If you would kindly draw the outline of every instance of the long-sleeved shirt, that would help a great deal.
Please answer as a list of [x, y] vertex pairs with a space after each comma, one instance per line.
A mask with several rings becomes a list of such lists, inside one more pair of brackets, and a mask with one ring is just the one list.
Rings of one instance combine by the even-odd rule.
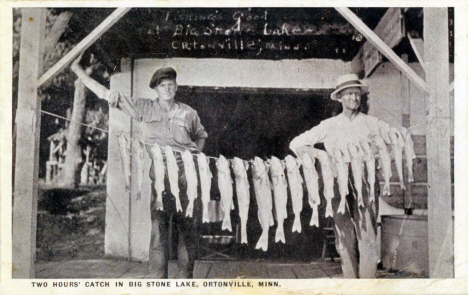
[[204, 128], [201, 123], [197, 112], [189, 106], [180, 102], [175, 102], [177, 106], [177, 110], [169, 114], [162, 109], [158, 99], [131, 98], [118, 91], [110, 90], [106, 98], [110, 106], [119, 109], [130, 116], [138, 122], [142, 122], [141, 126], [142, 136], [141, 140], [148, 144], [156, 143], [162, 147], [169, 145], [174, 149], [181, 151], [188, 150], [192, 152], [199, 152], [196, 141], [204, 139], [208, 136]]
[[[356, 144], [360, 141], [370, 141], [375, 136], [381, 136], [387, 139], [390, 126], [386, 123], [374, 117], [361, 113], [358, 114], [351, 120], [342, 113], [334, 117], [322, 121], [321, 123], [310, 130], [303, 133], [293, 139], [289, 146], [292, 151], [297, 154], [297, 148], [303, 146], [313, 146], [317, 143], [324, 143], [325, 148], [328, 152], [332, 152], [334, 147], [337, 147], [342, 150], [347, 149], [347, 144], [351, 142]], [[351, 162], [348, 153], [344, 153], [344, 161]]]

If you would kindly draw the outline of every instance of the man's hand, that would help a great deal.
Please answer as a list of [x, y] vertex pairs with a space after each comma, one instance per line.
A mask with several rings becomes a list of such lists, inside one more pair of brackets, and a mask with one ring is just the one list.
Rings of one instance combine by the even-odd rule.
[[70, 67], [72, 71], [76, 73], [81, 70], [83, 70], [82, 65], [81, 67], [80, 62], [84, 53], [83, 51], [71, 64]]

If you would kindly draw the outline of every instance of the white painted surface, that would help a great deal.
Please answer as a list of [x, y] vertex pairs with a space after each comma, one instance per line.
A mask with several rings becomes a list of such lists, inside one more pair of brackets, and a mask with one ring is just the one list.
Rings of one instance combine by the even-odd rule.
[[135, 61], [135, 95], [140, 97], [151, 98], [155, 95], [148, 85], [155, 70], [161, 67], [172, 66], [177, 72], [177, 84], [187, 86], [232, 87], [277, 88], [321, 89], [335, 87], [335, 79], [341, 75], [349, 73], [352, 63], [339, 60], [320, 59], [286, 60], [275, 61], [265, 60], [208, 59], [174, 58], [169, 59], [140, 59]]
[[[120, 257], [129, 258], [129, 195], [125, 189], [125, 181], [117, 136], [122, 133], [131, 136], [130, 128], [131, 124], [131, 118], [117, 109], [110, 108], [109, 113], [109, 129], [108, 154], [107, 188], [106, 211], [105, 242], [105, 255], [115, 257]], [[111, 89], [119, 90], [128, 95], [130, 94], [130, 73], [122, 73], [111, 76]]]
[[[369, 86], [370, 90], [369, 98], [370, 104], [369, 115], [375, 116], [391, 125], [395, 127], [402, 127], [402, 104], [400, 92], [401, 86], [400, 73], [393, 64], [389, 62], [385, 62], [380, 65], [370, 77], [364, 80]], [[425, 135], [426, 131], [426, 94], [411, 82], [409, 86], [410, 96], [410, 132], [414, 135]], [[424, 71], [419, 63], [410, 63], [409, 66], [419, 75], [424, 79]], [[453, 121], [454, 115], [454, 107], [453, 94], [450, 102], [451, 134], [454, 135]], [[450, 64], [450, 72], [453, 76], [453, 64]]]

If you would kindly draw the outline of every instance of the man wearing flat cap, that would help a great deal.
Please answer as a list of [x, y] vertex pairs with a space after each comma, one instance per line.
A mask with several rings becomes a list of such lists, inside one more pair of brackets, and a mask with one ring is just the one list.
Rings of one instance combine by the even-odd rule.
[[[141, 123], [142, 136], [138, 139], [144, 142], [150, 155], [151, 144], [158, 144], [164, 152], [164, 147], [169, 146], [174, 150], [181, 152], [188, 150], [193, 153], [202, 152], [207, 134], [201, 123], [197, 112], [188, 105], [174, 100], [177, 89], [176, 72], [173, 68], [166, 67], [156, 70], [151, 79], [149, 85], [156, 92], [157, 96], [155, 100], [140, 98], [131, 98], [118, 91], [108, 89], [87, 75], [79, 63], [81, 56], [72, 63], [71, 68], [84, 84], [100, 98], [108, 101], [110, 106], [119, 109]], [[171, 194], [167, 175], [165, 181], [165, 190], [163, 194], [163, 211], [156, 210], [154, 185], [152, 185], [152, 194], [151, 211], [152, 225], [150, 249], [150, 261], [149, 266], [150, 276], [157, 278], [168, 278], [169, 240], [169, 226], [171, 218], [176, 225], [178, 232], [178, 269], [177, 278], [192, 278], [197, 244], [197, 226], [198, 220], [197, 205], [192, 218], [185, 217], [185, 212], [176, 212], [175, 197]], [[179, 153], [176, 153], [179, 175], [180, 201], [185, 209], [189, 200], [186, 194], [186, 182], [183, 163]], [[154, 184], [155, 179], [153, 164], [150, 170], [150, 178]]]
[[[337, 149], [341, 152], [347, 168], [352, 159], [348, 148], [349, 144], [358, 145], [362, 143], [369, 143], [377, 136], [387, 139], [391, 126], [376, 118], [360, 112], [361, 96], [368, 93], [368, 86], [361, 82], [356, 74], [348, 74], [338, 78], [335, 91], [331, 95], [331, 99], [341, 103], [343, 110], [339, 115], [325, 120], [318, 125], [293, 139], [290, 144], [290, 148], [297, 156], [301, 157], [306, 153], [310, 153], [316, 143], [323, 143], [329, 155], [333, 155]], [[364, 205], [358, 204], [358, 197], [351, 170], [349, 170], [348, 193], [346, 197], [346, 209], [344, 213], [338, 210], [341, 197], [336, 181], [334, 187], [334, 197], [332, 201], [334, 224], [337, 241], [336, 245], [341, 258], [343, 274], [345, 278], [375, 278], [379, 256], [377, 246], [377, 223], [378, 197], [380, 193], [379, 183], [376, 178], [374, 190], [375, 194], [375, 201], [370, 201], [369, 195], [371, 191], [367, 176], [363, 174], [363, 186], [362, 193]], [[373, 154], [377, 150], [372, 150]]]

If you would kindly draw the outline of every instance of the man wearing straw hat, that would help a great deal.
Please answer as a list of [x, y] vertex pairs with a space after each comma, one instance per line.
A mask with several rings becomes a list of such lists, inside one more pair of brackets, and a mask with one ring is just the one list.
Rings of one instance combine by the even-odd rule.
[[[335, 91], [331, 95], [331, 99], [341, 103], [343, 110], [339, 115], [325, 120], [315, 127], [294, 138], [290, 144], [290, 149], [300, 157], [312, 149], [316, 143], [323, 143], [330, 156], [335, 149], [343, 150], [343, 157], [346, 164], [351, 161], [349, 152], [345, 152], [349, 143], [370, 142], [376, 135], [387, 139], [390, 126], [378, 119], [360, 112], [361, 96], [368, 93], [368, 86], [361, 82], [356, 74], [348, 74], [338, 78]], [[335, 231], [337, 239], [337, 249], [341, 257], [343, 274], [345, 278], [375, 278], [379, 256], [377, 252], [377, 217], [378, 203], [369, 201], [369, 184], [365, 180], [363, 184], [363, 194], [364, 208], [358, 206], [355, 186], [351, 171], [349, 174], [347, 204], [345, 212], [340, 214], [337, 209], [341, 198], [336, 181], [334, 191], [335, 196], [332, 202], [334, 214]], [[376, 179], [375, 192], [376, 197], [381, 193]]]
[[[99, 98], [107, 100], [110, 106], [118, 109], [129, 115], [136, 121], [141, 122], [142, 135], [140, 139], [145, 145], [150, 155], [151, 144], [157, 144], [162, 148], [170, 145], [173, 150], [181, 152], [187, 150], [196, 153], [203, 149], [207, 134], [196, 111], [186, 104], [175, 101], [177, 86], [176, 80], [177, 74], [173, 68], [168, 67], [157, 69], [150, 80], [149, 87], [156, 92], [157, 96], [155, 100], [139, 98], [131, 98], [118, 91], [108, 89], [87, 75], [80, 64], [81, 56], [72, 63], [71, 68], [86, 87], [96, 94]], [[152, 278], [168, 278], [169, 246], [169, 225], [171, 220], [176, 224], [178, 231], [178, 269], [177, 278], [192, 278], [197, 246], [197, 224], [199, 217], [194, 213], [194, 218], [185, 217], [185, 212], [176, 212], [175, 198], [170, 192], [167, 174], [163, 197], [164, 211], [155, 210], [155, 195], [154, 184], [155, 178], [152, 160], [152, 165], [149, 176], [153, 183], [152, 188], [151, 216], [152, 222], [149, 271]], [[186, 180], [184, 170], [184, 166], [179, 153], [175, 153], [179, 170], [180, 201], [183, 208], [187, 207], [188, 199], [186, 192]]]

